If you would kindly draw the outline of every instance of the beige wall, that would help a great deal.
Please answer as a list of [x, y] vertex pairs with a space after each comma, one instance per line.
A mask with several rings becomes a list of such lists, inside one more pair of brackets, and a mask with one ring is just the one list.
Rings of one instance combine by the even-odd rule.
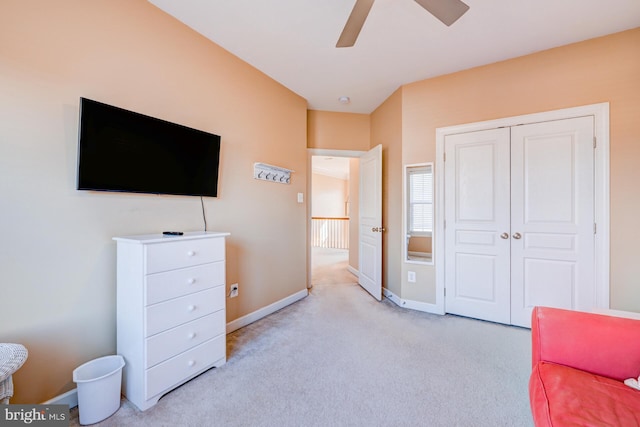
[[[222, 135], [219, 198], [204, 198], [209, 230], [231, 232], [227, 247], [227, 284], [240, 283], [240, 297], [227, 301], [229, 322], [306, 288], [306, 205], [296, 203], [296, 193], [305, 191], [307, 178], [306, 127], [306, 101], [143, 0], [41, 1], [5, 0], [0, 3], [0, 219], [3, 228], [0, 262], [2, 270], [0, 305], [0, 341], [22, 342], [31, 352], [25, 366], [15, 375], [16, 394], [12, 403], [38, 403], [74, 388], [71, 370], [90, 359], [115, 352], [115, 245], [112, 236], [176, 230], [202, 230], [203, 222], [199, 198], [75, 191], [79, 97], [83, 96]], [[294, 169], [291, 185], [280, 185], [252, 179], [252, 164], [258, 161]]]
[[317, 173], [312, 173], [312, 203], [311, 208], [313, 217], [347, 217], [346, 206], [347, 201], [349, 198], [349, 184], [348, 180], [341, 179]]
[[371, 114], [371, 147], [382, 144], [383, 204], [382, 224], [386, 230], [383, 234], [383, 286], [397, 295], [401, 294], [400, 282], [402, 263], [402, 248], [401, 244], [402, 224], [402, 116], [403, 90], [399, 89]]
[[308, 139], [307, 143], [309, 148], [324, 149], [356, 150], [365, 151], [369, 150], [370, 134], [370, 116], [367, 114], [345, 113], [310, 110], [308, 112]]
[[413, 251], [417, 252], [430, 253], [432, 252], [432, 238], [428, 237], [412, 236], [408, 245], [408, 251]]
[[[636, 262], [640, 229], [637, 225], [637, 213], [640, 209], [640, 192], [637, 187], [640, 177], [640, 169], [637, 165], [640, 160], [640, 28], [630, 31], [558, 48], [510, 60], [404, 86], [402, 92], [402, 138], [403, 162], [408, 163], [435, 161], [435, 129], [441, 127], [603, 102], [610, 102], [611, 145], [610, 154], [611, 185], [611, 308], [640, 312], [640, 291], [637, 285], [640, 274], [640, 264]], [[424, 302], [435, 302], [435, 272], [431, 272], [418, 286]], [[388, 228], [401, 226], [399, 221]]]

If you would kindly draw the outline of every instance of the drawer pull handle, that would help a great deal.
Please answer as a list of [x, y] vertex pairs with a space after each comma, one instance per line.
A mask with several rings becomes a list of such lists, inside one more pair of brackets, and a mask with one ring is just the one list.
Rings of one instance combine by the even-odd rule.
[[195, 338], [196, 337], [196, 333], [192, 332], [188, 334], [188, 338], [191, 339]]
[[194, 284], [196, 280], [197, 279], [191, 278], [187, 280], [188, 284]]
[[196, 306], [194, 305], [189, 305], [187, 308], [188, 311], [191, 312], [195, 310], [196, 308]]
[[193, 360], [189, 360], [188, 362], [188, 366], [192, 367], [197, 363]]
[[188, 251], [187, 254], [190, 258], [191, 257], [195, 255], [195, 251]]

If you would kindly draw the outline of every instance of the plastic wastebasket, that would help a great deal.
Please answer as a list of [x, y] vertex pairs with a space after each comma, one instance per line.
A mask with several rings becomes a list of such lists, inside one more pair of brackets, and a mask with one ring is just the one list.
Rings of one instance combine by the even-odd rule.
[[103, 420], [117, 411], [120, 407], [122, 372], [125, 362], [123, 357], [119, 355], [111, 355], [92, 360], [76, 368], [73, 372], [73, 380], [77, 385], [79, 413], [79, 421], [81, 425], [93, 424]]

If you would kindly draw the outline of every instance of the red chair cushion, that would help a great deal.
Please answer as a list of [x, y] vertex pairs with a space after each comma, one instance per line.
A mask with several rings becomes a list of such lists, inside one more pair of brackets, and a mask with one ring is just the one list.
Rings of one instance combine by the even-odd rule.
[[534, 368], [530, 378], [529, 388], [533, 417], [536, 426], [640, 426], [640, 391], [626, 386], [622, 382], [565, 366], [547, 362], [540, 362]]

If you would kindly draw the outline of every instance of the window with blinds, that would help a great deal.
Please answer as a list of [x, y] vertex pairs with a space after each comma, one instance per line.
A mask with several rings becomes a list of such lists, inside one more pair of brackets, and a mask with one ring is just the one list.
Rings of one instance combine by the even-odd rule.
[[433, 173], [431, 164], [424, 166], [407, 167], [407, 228], [408, 234], [418, 236], [431, 236], [433, 229]]

